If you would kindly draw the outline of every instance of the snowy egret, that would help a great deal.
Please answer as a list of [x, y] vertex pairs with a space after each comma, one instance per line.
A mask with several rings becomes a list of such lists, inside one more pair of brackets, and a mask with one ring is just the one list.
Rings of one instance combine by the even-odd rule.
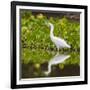
[[53, 58], [51, 58], [48, 64], [48, 71], [43, 72], [46, 74], [44, 75], [48, 75], [51, 71], [51, 66], [54, 65], [59, 64], [63, 62], [71, 56], [69, 55], [62, 55], [64, 54], [60, 55], [58, 52]]
[[54, 28], [54, 25], [52, 23], [48, 22], [46, 23], [49, 24], [50, 28], [50, 37], [52, 41], [56, 46], [58, 51], [59, 51], [59, 48], [66, 48], [64, 47], [69, 48], [71, 47], [71, 46], [67, 44], [65, 40], [59, 37], [54, 36], [53, 32]]

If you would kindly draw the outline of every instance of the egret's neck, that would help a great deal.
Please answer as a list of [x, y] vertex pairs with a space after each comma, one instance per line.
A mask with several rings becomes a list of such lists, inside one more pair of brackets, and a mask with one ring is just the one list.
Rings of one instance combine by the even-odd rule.
[[50, 24], [50, 35], [51, 37], [54, 36], [53, 32], [54, 28], [53, 24]]

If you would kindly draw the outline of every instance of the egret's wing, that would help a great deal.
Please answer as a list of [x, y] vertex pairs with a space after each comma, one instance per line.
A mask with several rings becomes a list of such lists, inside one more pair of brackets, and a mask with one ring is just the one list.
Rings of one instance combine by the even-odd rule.
[[57, 45], [64, 46], [62, 47], [66, 46], [66, 41], [65, 40], [61, 38], [56, 37], [55, 36], [54, 41]]
[[71, 56], [69, 55], [59, 55], [54, 57], [50, 60], [49, 64], [52, 64], [50, 65], [55, 64], [62, 63], [63, 62]]

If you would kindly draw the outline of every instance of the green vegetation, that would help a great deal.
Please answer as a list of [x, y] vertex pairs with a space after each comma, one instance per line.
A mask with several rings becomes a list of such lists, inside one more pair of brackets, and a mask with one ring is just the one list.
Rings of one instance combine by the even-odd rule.
[[41, 48], [46, 50], [47, 49], [54, 49], [52, 50], [56, 49], [55, 45], [51, 42], [50, 37], [50, 33], [49, 26], [48, 28], [45, 24], [45, 21], [48, 21], [54, 24], [55, 29], [54, 30], [54, 35], [58, 37], [60, 37], [67, 41], [69, 45], [70, 44], [72, 48], [73, 49], [79, 50], [80, 46], [79, 47], [80, 43], [80, 34], [79, 36], [80, 27], [79, 23], [75, 21], [71, 21], [64, 17], [61, 19], [60, 20], [57, 16], [56, 18], [50, 17], [49, 19], [45, 16], [42, 14], [34, 15], [30, 12], [26, 12], [22, 11], [21, 14], [21, 39], [22, 47], [38, 48]]
[[[50, 59], [56, 55], [56, 52], [52, 51], [53, 52], [42, 50], [44, 49], [36, 49], [38, 50], [34, 49], [31, 49], [23, 48], [22, 55], [21, 54], [22, 58], [22, 59], [24, 63], [24, 64], [28, 64], [29, 62], [32, 63], [37, 64], [35, 65], [40, 66], [40, 64], [42, 64], [46, 62], [50, 61]], [[70, 58], [63, 62], [64, 63], [62, 63], [58, 65], [62, 68], [64, 65], [69, 64], [75, 64], [79, 65], [80, 61], [80, 57], [79, 52], [71, 52], [70, 54], [69, 52]]]
[[55, 54], [54, 50], [53, 52], [42, 50], [44, 49], [36, 49], [38, 50], [34, 49], [22, 48], [22, 56], [21, 54], [23, 62], [26, 64], [30, 63], [29, 62], [33, 63], [37, 63], [41, 64], [49, 61], [49, 59], [51, 59]]
[[21, 40], [21, 57], [22, 63], [27, 64], [30, 62], [35, 63], [36, 65], [36, 67], [40, 67], [40, 64], [47, 62], [55, 55], [57, 51], [56, 52], [56, 47], [52, 42], [50, 39], [50, 32], [49, 27], [45, 25], [45, 21], [47, 21], [53, 23], [54, 27], [55, 27], [54, 32], [54, 34], [55, 36], [63, 38], [70, 46], [71, 44], [71, 49], [61, 49], [60, 51], [64, 52], [63, 51], [65, 50], [71, 52], [70, 55], [72, 56], [62, 64], [59, 65], [59, 67], [64, 68], [64, 65], [67, 64], [78, 64], [78, 66], [80, 61], [79, 57], [80, 41], [80, 23], [76, 21], [67, 19], [65, 16], [62, 18], [58, 17], [54, 18], [56, 17], [52, 17], [50, 16], [49, 18], [43, 14], [42, 13], [34, 15], [31, 11], [25, 11], [21, 10]]

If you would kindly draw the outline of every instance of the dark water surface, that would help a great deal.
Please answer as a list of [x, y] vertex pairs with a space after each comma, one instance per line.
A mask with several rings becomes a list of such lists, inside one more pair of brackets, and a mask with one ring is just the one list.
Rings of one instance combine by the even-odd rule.
[[[23, 67], [22, 70], [23, 68], [22, 73], [22, 78], [33, 78], [46, 77], [58, 77], [71, 76], [79, 76], [80, 74], [80, 67], [77, 65], [67, 65], [63, 68], [65, 69], [61, 69], [57, 66], [59, 65], [53, 66], [52, 67], [52, 71], [47, 75], [43, 73], [47, 70], [47, 64], [42, 65], [40, 69], [38, 70], [33, 67], [33, 64], [28, 64], [28, 66], [26, 65], [21, 66]], [[45, 71], [45, 69], [46, 69], [46, 70]]]

